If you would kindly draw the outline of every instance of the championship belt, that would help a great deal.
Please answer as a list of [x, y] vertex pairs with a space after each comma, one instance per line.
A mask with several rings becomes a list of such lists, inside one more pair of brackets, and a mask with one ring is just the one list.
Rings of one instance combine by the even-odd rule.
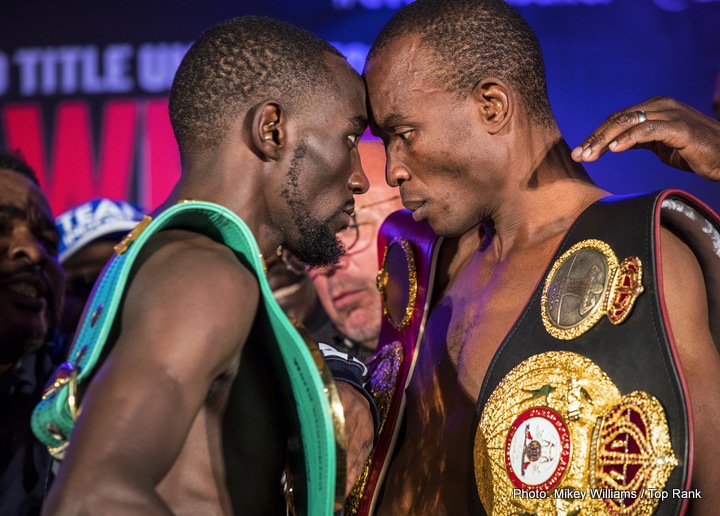
[[[677, 190], [650, 195], [605, 198], [590, 206], [572, 226], [520, 318], [492, 359], [480, 393], [476, 413], [477, 429], [473, 438], [475, 485], [471, 488], [475, 512], [497, 515], [524, 514], [676, 514], [684, 511], [688, 500], [668, 494], [691, 487], [692, 421], [687, 391], [672, 337], [668, 330], [668, 317], [658, 269], [660, 224], [683, 236], [683, 240], [694, 252], [704, 272], [709, 297], [720, 294], [720, 220], [694, 198]], [[710, 299], [709, 306], [719, 312], [718, 300]], [[711, 313], [710, 320], [718, 320], [719, 313]], [[716, 327], [715, 342], [720, 342]]]
[[372, 452], [345, 505], [345, 515], [368, 515], [372, 512], [391, 457], [404, 412], [405, 397], [404, 392], [410, 380], [431, 297], [432, 280], [440, 241], [426, 222], [418, 223], [413, 221], [411, 211], [399, 210], [388, 216], [379, 230], [378, 241], [379, 271], [377, 277], [377, 286], [382, 298], [383, 314], [377, 353], [368, 367], [370, 375], [369, 388], [377, 403], [381, 426]]
[[143, 246], [152, 235], [164, 229], [181, 229], [201, 233], [232, 249], [240, 262], [256, 276], [261, 291], [261, 301], [255, 323], [267, 328], [264, 334], [266, 347], [281, 383], [287, 389], [288, 407], [295, 412], [288, 417], [295, 424], [298, 435], [289, 439], [298, 445], [290, 445], [290, 471], [286, 471], [285, 482], [291, 482], [293, 510], [298, 514], [329, 515], [343, 506], [345, 481], [345, 440], [342, 410], [334, 385], [316, 345], [301, 338], [274, 299], [266, 278], [263, 260], [251, 231], [237, 215], [222, 206], [202, 201], [182, 201], [159, 214], [154, 220], [148, 215], [115, 247], [116, 254], [105, 267], [87, 303], [66, 362], [60, 365], [49, 382], [41, 401], [33, 412], [31, 423], [34, 433], [56, 459], [61, 460], [70, 439], [77, 415], [82, 407], [77, 395], [79, 385], [90, 379], [103, 353], [108, 337], [117, 323], [117, 312], [126, 290], [129, 275]]

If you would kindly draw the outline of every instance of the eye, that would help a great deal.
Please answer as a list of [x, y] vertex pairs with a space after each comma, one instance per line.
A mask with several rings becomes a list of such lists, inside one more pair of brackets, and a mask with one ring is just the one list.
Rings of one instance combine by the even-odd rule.
[[0, 236], [4, 236], [8, 235], [12, 232], [13, 226], [12, 221], [6, 217], [0, 217]]
[[50, 255], [56, 256], [58, 252], [59, 246], [59, 239], [56, 232], [44, 232], [40, 238], [40, 240], [47, 251]]
[[396, 131], [396, 135], [401, 141], [406, 142], [409, 140], [411, 136], [414, 131], [413, 129], [404, 129], [397, 132]]

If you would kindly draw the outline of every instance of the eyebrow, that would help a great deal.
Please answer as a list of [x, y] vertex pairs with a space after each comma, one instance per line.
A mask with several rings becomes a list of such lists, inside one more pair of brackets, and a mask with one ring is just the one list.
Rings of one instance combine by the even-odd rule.
[[382, 128], [392, 127], [398, 124], [406, 122], [407, 118], [403, 115], [395, 113], [391, 113], [378, 122], [378, 126]]
[[28, 214], [27, 210], [18, 207], [13, 205], [0, 205], [0, 216], [4, 216], [13, 219], [25, 219]]
[[368, 118], [362, 115], [358, 115], [349, 119], [350, 124], [355, 127], [359, 130], [364, 130], [368, 125]]
[[49, 230], [57, 232], [57, 228], [52, 218], [49, 218], [46, 214], [39, 210], [31, 212], [26, 209], [11, 205], [0, 205], [0, 217], [12, 220], [28, 220], [35, 224], [43, 230]]

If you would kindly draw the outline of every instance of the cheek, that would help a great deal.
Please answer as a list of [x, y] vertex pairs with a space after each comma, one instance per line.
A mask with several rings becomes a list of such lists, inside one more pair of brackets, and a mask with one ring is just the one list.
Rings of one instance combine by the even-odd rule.
[[327, 187], [328, 190], [340, 188], [344, 189], [348, 179], [352, 170], [352, 154], [347, 147], [341, 143], [335, 144], [329, 143], [338, 139], [337, 136], [332, 137], [328, 136], [327, 139], [315, 141], [312, 145], [308, 145], [307, 158], [307, 165], [311, 168], [310, 175], [319, 179], [318, 183]]
[[56, 303], [60, 303], [64, 295], [65, 281], [65, 276], [63, 271], [58, 262], [54, 261], [49, 262], [47, 274], [49, 286], [53, 291]]
[[353, 256], [353, 261], [358, 269], [359, 276], [361, 276], [374, 285], [378, 268], [377, 245], [377, 233], [373, 238], [368, 248], [359, 253], [355, 256]]
[[325, 306], [329, 305], [330, 298], [329, 289], [329, 283], [327, 277], [323, 275], [320, 275], [315, 278], [312, 281], [315, 288], [318, 296], [321, 301]]

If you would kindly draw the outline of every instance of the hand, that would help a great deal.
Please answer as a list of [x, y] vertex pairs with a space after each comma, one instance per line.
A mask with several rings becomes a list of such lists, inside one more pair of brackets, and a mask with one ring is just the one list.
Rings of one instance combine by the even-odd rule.
[[345, 428], [347, 440], [346, 469], [346, 479], [345, 494], [348, 495], [361, 472], [373, 445], [374, 433], [373, 421], [368, 402], [354, 387], [347, 383], [340, 381], [336, 381], [336, 385], [343, 407], [345, 422]]
[[[720, 122], [714, 120], [678, 101], [667, 97], [655, 97], [647, 101], [614, 113], [609, 117], [579, 146], [572, 150], [572, 156], [575, 161], [582, 162], [595, 161], [608, 150], [612, 152], [621, 152], [635, 148], [643, 148], [651, 150], [665, 163], [679, 169], [691, 171], [711, 180], [720, 180]], [[643, 120], [642, 112], [647, 119]]]

